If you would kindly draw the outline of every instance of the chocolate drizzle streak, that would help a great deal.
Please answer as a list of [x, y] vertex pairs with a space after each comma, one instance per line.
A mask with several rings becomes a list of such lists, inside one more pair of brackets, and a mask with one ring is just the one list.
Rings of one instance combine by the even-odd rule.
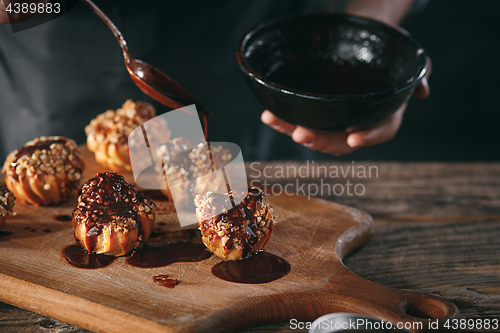
[[50, 148], [52, 144], [60, 144], [64, 146], [68, 141], [65, 139], [60, 138], [62, 139], [53, 139], [45, 141], [40, 141], [32, 145], [24, 146], [18, 149], [15, 156], [15, 160], [23, 156], [33, 154], [35, 151], [40, 150], [48, 150], [52, 149]]

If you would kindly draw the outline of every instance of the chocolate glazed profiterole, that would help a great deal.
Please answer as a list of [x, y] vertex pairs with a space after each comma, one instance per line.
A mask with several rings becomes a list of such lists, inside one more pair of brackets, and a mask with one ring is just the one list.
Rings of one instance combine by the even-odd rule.
[[15, 196], [7, 189], [5, 185], [1, 184], [0, 185], [0, 230], [2, 229], [5, 224], [8, 217], [13, 211]]
[[77, 208], [73, 212], [73, 218], [72, 223], [75, 229], [75, 238], [78, 244], [86, 249], [90, 253], [104, 254], [116, 256], [125, 255], [137, 247], [143, 242], [147, 241], [154, 228], [156, 206], [150, 199], [135, 191], [132, 185], [128, 184], [120, 174], [106, 172], [98, 174], [85, 183], [78, 198]]
[[[190, 140], [182, 137], [170, 140], [165, 144], [161, 145], [157, 150], [157, 156], [164, 161], [158, 174], [158, 182], [164, 182], [166, 188], [160, 191], [172, 201], [176, 198], [176, 205], [188, 206], [193, 204], [194, 195], [206, 193], [209, 188], [215, 191], [222, 191], [226, 190], [226, 184], [214, 171], [219, 169], [226, 165], [232, 158], [231, 152], [220, 145], [201, 143], [190, 149], [186, 147], [192, 146]], [[177, 187], [171, 188], [168, 181], [163, 181], [166, 179], [172, 180], [176, 183], [182, 184]], [[226, 166], [226, 172], [231, 173], [231, 166]], [[191, 178], [195, 181], [190, 182]]]
[[56, 204], [67, 200], [77, 192], [84, 167], [84, 163], [81, 158], [76, 144], [73, 140], [59, 136], [37, 138], [27, 143], [22, 147], [10, 153], [7, 157], [3, 167], [6, 186], [23, 202], [27, 202], [37, 206], [43, 205]]
[[[94, 152], [96, 161], [105, 167], [113, 171], [132, 171], [130, 160], [129, 145], [134, 143], [129, 142], [129, 136], [133, 130], [147, 121], [155, 118], [156, 114], [154, 107], [148, 103], [140, 101], [135, 102], [131, 100], [127, 100], [117, 111], [109, 110], [93, 119], [85, 128], [87, 136], [87, 146], [90, 152]], [[163, 123], [160, 119], [153, 123], [148, 135], [153, 142], [160, 140], [154, 137], [159, 134], [161, 138], [169, 139], [170, 133], [166, 123]]]
[[[276, 224], [275, 218], [272, 214], [273, 210], [262, 191], [256, 188], [234, 190], [226, 194], [207, 192], [202, 195], [197, 195], [195, 199], [196, 211], [203, 242], [213, 253], [225, 260], [231, 260], [244, 259], [261, 250], [266, 246], [270, 239], [273, 229]], [[235, 205], [232, 198], [245, 196], [243, 200]]]

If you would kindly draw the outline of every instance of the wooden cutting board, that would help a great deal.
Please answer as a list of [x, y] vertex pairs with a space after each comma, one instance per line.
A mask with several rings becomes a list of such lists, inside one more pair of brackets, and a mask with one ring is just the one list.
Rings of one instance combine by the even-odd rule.
[[[76, 203], [76, 197], [61, 205], [39, 208], [18, 203], [15, 208], [17, 215], [10, 218], [4, 229], [13, 231], [12, 235], [0, 237], [0, 300], [29, 310], [98, 332], [231, 332], [246, 327], [274, 321], [311, 320], [330, 312], [353, 312], [397, 323], [420, 321], [427, 327], [430, 318], [454, 318], [458, 316], [457, 308], [450, 302], [436, 297], [392, 289], [368, 281], [354, 274], [344, 266], [341, 259], [369, 240], [373, 232], [373, 220], [367, 213], [331, 202], [298, 196], [282, 196], [268, 197], [279, 220], [266, 251], [285, 258], [291, 264], [291, 272], [283, 278], [264, 284], [241, 284], [224, 281], [214, 276], [210, 269], [221, 260], [214, 256], [201, 262], [187, 263], [175, 263], [166, 267], [140, 269], [129, 265], [120, 257], [107, 267], [93, 270], [76, 268], [67, 264], [61, 257], [62, 248], [74, 243], [71, 221], [57, 221], [55, 217], [62, 214], [70, 215]], [[165, 229], [180, 229], [171, 201], [155, 197], [158, 208], [156, 221]], [[153, 283], [153, 275], [166, 274], [181, 281], [173, 290]], [[87, 165], [84, 180], [104, 169], [96, 165], [92, 156], [85, 150], [84, 154]], [[132, 181], [131, 174], [125, 174], [127, 181]]]

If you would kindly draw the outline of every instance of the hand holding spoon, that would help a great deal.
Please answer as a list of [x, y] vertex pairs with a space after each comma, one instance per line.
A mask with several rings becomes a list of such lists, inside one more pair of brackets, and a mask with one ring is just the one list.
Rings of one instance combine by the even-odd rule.
[[101, 10], [90, 0], [81, 0], [95, 13], [101, 18], [114, 34], [122, 50], [127, 70], [134, 83], [146, 94], [160, 103], [165, 105], [174, 109], [180, 108], [192, 104], [196, 104], [198, 113], [206, 116], [210, 114], [202, 104], [192, 95], [185, 89], [171, 78], [156, 68], [140, 60], [132, 58], [129, 53], [127, 44], [121, 33], [117, 28]]

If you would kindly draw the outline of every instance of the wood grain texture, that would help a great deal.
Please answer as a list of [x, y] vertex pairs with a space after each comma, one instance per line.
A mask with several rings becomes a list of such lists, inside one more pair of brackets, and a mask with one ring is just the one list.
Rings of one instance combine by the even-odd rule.
[[[343, 183], [347, 180], [365, 185], [366, 192], [363, 196], [333, 195], [321, 195], [326, 199], [365, 210], [373, 216], [375, 221], [375, 232], [372, 240], [364, 246], [347, 257], [345, 263], [348, 268], [363, 277], [386, 286], [441, 296], [454, 302], [465, 319], [500, 319], [500, 292], [497, 287], [500, 280], [500, 267], [499, 262], [500, 244], [497, 239], [500, 232], [500, 163], [479, 162], [471, 163], [447, 163], [355, 162], [355, 166], [377, 166], [379, 177], [363, 178], [351, 176], [335, 178], [322, 176], [301, 178], [301, 183], [320, 183], [321, 179], [328, 184]], [[278, 167], [305, 166], [305, 163], [288, 162], [254, 164], [254, 175], [266, 167], [273, 171]], [[290, 323], [284, 322], [268, 328], [270, 332], [298, 332], [290, 328]], [[327, 168], [334, 166], [347, 168], [354, 163], [316, 163]], [[295, 182], [295, 179], [274, 177], [270, 182], [284, 184]], [[266, 326], [254, 327], [254, 332], [265, 332]], [[464, 330], [483, 332], [484, 329], [473, 328]], [[313, 168], [309, 162], [309, 171]]]
[[[421, 320], [406, 313], [422, 316], [411, 309], [417, 307], [424, 312], [435, 306], [440, 310], [423, 314], [447, 319], [457, 315], [454, 305], [434, 298], [392, 289], [366, 281], [348, 270], [341, 261], [346, 255], [368, 241], [373, 231], [373, 219], [362, 211], [330, 202], [296, 196], [280, 195], [268, 198], [280, 219], [267, 250], [288, 260], [292, 267], [291, 273], [279, 280], [259, 285], [236, 284], [217, 279], [209, 271], [220, 259], [213, 257], [198, 263], [177, 263], [164, 268], [140, 269], [127, 265], [124, 258], [120, 258], [107, 267], [95, 270], [77, 269], [65, 263], [60, 255], [62, 249], [73, 242], [73, 229], [70, 223], [57, 221], [55, 217], [61, 214], [71, 215], [75, 200], [56, 206], [36, 208], [20, 204], [16, 206], [17, 215], [11, 218], [7, 227], [15, 232], [1, 239], [0, 268], [0, 297], [3, 301], [95, 331], [116, 332], [130, 331], [139, 332], [180, 332], [233, 331], [256, 324], [295, 318], [312, 320], [323, 314], [335, 311], [356, 312], [395, 322]], [[171, 202], [157, 200], [158, 209], [157, 220], [171, 231], [179, 227]], [[152, 276], [166, 273], [182, 281], [174, 290], [156, 286], [152, 281]], [[87, 166], [84, 178], [89, 178], [102, 168], [94, 164], [91, 156], [85, 151]], [[127, 173], [126, 178], [132, 182], [131, 176]]]
[[[369, 213], [376, 219], [400, 222], [443, 222], [500, 220], [500, 163], [437, 163], [363, 162], [345, 163], [324, 162], [320, 163], [277, 162], [265, 163], [256, 162], [248, 164], [248, 177], [258, 185], [266, 181], [271, 184], [281, 184], [281, 189], [290, 183], [290, 192], [298, 192], [296, 184], [303, 185], [316, 184], [320, 189], [322, 184], [330, 184], [330, 189], [337, 184], [345, 185], [348, 180], [352, 184], [362, 184], [366, 191], [361, 195], [335, 194], [333, 190], [328, 192], [328, 186], [313, 197], [326, 199], [363, 210]], [[290, 170], [287, 175], [279, 172], [282, 168]], [[371, 169], [371, 177], [367, 170], [365, 178], [361, 171]], [[298, 177], [292, 177], [294, 169]]]
[[[500, 231], [500, 163], [378, 163], [362, 162], [354, 165], [378, 166], [378, 177], [364, 179], [349, 177], [332, 178], [311, 177], [299, 179], [301, 183], [324, 181], [333, 184], [349, 179], [365, 185], [366, 193], [361, 197], [342, 195], [322, 195], [326, 199], [365, 210], [375, 217], [375, 232], [372, 240], [346, 258], [345, 263], [352, 271], [372, 281], [391, 287], [439, 295], [454, 302], [459, 308], [464, 318], [500, 318], [500, 303], [498, 285], [500, 278], [498, 256], [500, 243], [493, 241]], [[61, 323], [56, 320], [4, 304], [0, 304], [0, 332], [87, 332], [82, 329]], [[305, 332], [291, 329], [288, 321], [248, 327], [241, 332]], [[262, 169], [267, 166], [304, 166], [304, 163], [279, 162], [254, 164], [252, 169]], [[275, 178], [273, 182], [282, 184], [295, 183], [296, 179], [290, 178]], [[348, 166], [352, 163], [316, 163], [327, 166]], [[257, 173], [249, 167], [249, 175]], [[269, 179], [261, 176], [261, 182]]]

